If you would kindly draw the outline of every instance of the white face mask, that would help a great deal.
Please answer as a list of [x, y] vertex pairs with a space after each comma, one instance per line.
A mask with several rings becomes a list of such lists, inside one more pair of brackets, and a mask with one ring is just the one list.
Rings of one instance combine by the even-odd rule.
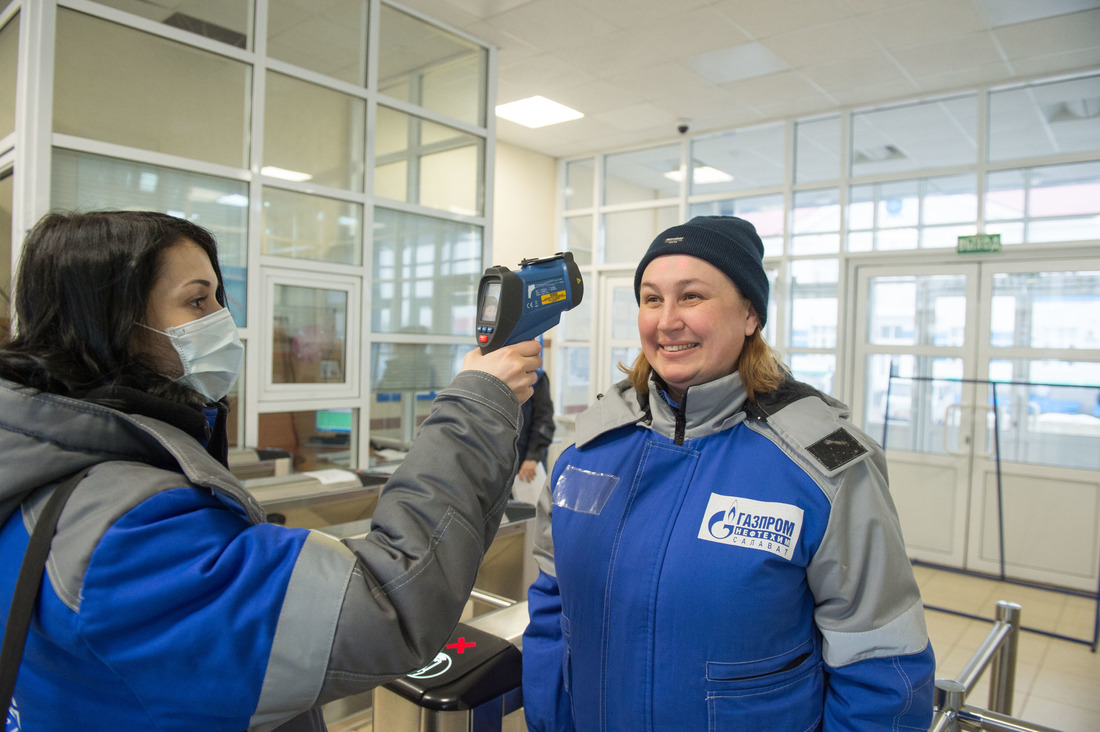
[[237, 379], [243, 365], [244, 347], [240, 340], [238, 330], [228, 309], [223, 307], [218, 311], [193, 321], [158, 332], [168, 337], [178, 354], [185, 374], [176, 380], [188, 386], [212, 401], [217, 401], [228, 393]]

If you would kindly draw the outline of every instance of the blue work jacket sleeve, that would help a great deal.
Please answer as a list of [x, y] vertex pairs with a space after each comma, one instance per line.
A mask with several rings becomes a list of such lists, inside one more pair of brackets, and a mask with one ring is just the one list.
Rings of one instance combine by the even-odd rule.
[[815, 619], [823, 637], [825, 666], [829, 675], [824, 713], [826, 730], [927, 729], [932, 722], [935, 661], [925, 626], [923, 605], [902, 537], [900, 524], [889, 493], [883, 450], [873, 445], [869, 457], [830, 478], [826, 485], [830, 492], [835, 491], [827, 530], [806, 575], [816, 600]]
[[933, 707], [934, 684], [932, 678], [935, 664], [932, 648], [930, 644], [918, 653], [868, 659], [838, 668], [827, 667], [829, 678], [826, 695], [824, 729], [830, 732], [845, 730], [860, 732], [868, 730], [925, 730], [929, 729]]
[[562, 627], [561, 602], [556, 579], [541, 570], [528, 592], [530, 622], [523, 635], [523, 662], [522, 677], [526, 723], [530, 732], [570, 732], [575, 729], [566, 681], [568, 662], [568, 650]]

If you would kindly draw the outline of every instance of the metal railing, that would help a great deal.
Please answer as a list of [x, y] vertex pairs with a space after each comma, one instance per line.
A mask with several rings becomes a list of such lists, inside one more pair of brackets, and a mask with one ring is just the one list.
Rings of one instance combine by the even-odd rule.
[[[1010, 717], [1013, 701], [1020, 626], [1021, 605], [1001, 600], [996, 607], [996, 622], [986, 638], [956, 679], [936, 679], [935, 712], [930, 732], [957, 732], [961, 730], [992, 730], [1010, 732], [1058, 732], [1051, 728]], [[986, 670], [990, 670], [989, 709], [966, 705], [966, 699]]]

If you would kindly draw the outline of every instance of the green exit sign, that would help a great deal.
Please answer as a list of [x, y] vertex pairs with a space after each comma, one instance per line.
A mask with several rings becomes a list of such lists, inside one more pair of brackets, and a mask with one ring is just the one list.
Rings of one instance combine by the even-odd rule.
[[957, 243], [957, 253], [961, 254], [976, 253], [985, 253], [998, 252], [1002, 251], [1002, 247], [1000, 238], [1000, 234], [980, 234], [976, 235], [958, 236]]

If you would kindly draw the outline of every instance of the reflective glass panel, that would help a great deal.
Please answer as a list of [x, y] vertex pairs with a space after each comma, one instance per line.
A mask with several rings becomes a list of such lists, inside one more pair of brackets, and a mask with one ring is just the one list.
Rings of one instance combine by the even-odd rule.
[[616, 287], [613, 292], [611, 338], [620, 339], [637, 340], [639, 336], [637, 316], [639, 308], [632, 287]]
[[[888, 449], [944, 454], [950, 449], [958, 449], [961, 444], [960, 428], [962, 415], [957, 406], [962, 401], [962, 359], [925, 357], [896, 354], [876, 354], [867, 357], [864, 429]], [[883, 418], [888, 413], [888, 424]]]
[[219, 262], [231, 311], [238, 326], [245, 326], [247, 312], [246, 279], [248, 216], [248, 185], [244, 182], [130, 161], [55, 148], [52, 155], [51, 190], [51, 206], [62, 210], [121, 209], [154, 210], [189, 220], [211, 231], [217, 240], [219, 251]]
[[977, 94], [930, 100], [908, 105], [853, 113], [852, 119], [851, 176], [857, 176], [916, 171], [932, 168], [977, 164]]
[[481, 215], [484, 207], [484, 139], [389, 108], [379, 106], [375, 134], [375, 162], [374, 185], [376, 195], [465, 215]]
[[267, 73], [264, 127], [264, 161], [260, 173], [276, 178], [298, 182], [306, 182], [359, 192], [363, 191], [365, 158], [364, 145], [366, 105], [365, 100], [274, 72]]
[[1100, 150], [1100, 75], [1034, 85], [989, 93], [989, 159], [993, 162], [1047, 155]]
[[785, 124], [780, 123], [735, 131], [713, 136], [696, 138], [691, 143], [691, 177], [689, 181], [689, 193], [694, 194], [710, 194], [781, 185], [784, 181], [785, 161]]
[[840, 205], [838, 189], [823, 189], [819, 190], [795, 192], [793, 209], [791, 213], [792, 223], [792, 254], [799, 255], [839, 252]]
[[607, 377], [609, 385], [613, 385], [621, 381], [627, 377], [620, 367], [631, 368], [640, 353], [641, 349], [637, 347], [619, 347], [611, 349], [611, 366], [610, 371]]
[[604, 159], [604, 182], [603, 203], [610, 204], [639, 202], [678, 196], [680, 189], [680, 182], [684, 174], [681, 170], [681, 149], [679, 144], [607, 155]]
[[593, 189], [594, 185], [594, 159], [589, 158], [566, 163], [566, 176], [564, 196], [564, 205], [566, 210], [592, 207], [595, 202]]
[[378, 85], [382, 93], [472, 125], [485, 126], [486, 88], [488, 53], [484, 47], [383, 3], [380, 16]]
[[475, 331], [477, 287], [482, 273], [483, 232], [480, 226], [376, 208], [372, 251], [373, 269], [371, 329], [380, 333], [402, 333], [413, 327], [436, 335], [468, 335], [472, 338]]
[[703, 203], [694, 203], [689, 206], [689, 219], [696, 216], [709, 215], [737, 216], [753, 224], [764, 245], [764, 257], [781, 256], [783, 251], [783, 238], [785, 227], [785, 219], [782, 193], [773, 195], [759, 196]]
[[790, 346], [796, 348], [835, 348], [837, 343], [837, 327], [838, 309], [837, 288], [839, 265], [836, 259], [793, 260], [790, 264]]
[[0, 30], [0, 139], [15, 131], [15, 107], [18, 45], [19, 29], [19, 16], [17, 15]]
[[347, 291], [301, 286], [276, 284], [274, 288], [274, 323], [272, 355], [272, 382], [276, 384], [301, 384], [346, 383], [348, 296]]
[[1100, 162], [1083, 163], [994, 172], [989, 174], [986, 195], [986, 233], [1000, 233], [1003, 244], [1090, 240], [1098, 237], [1097, 218], [1100, 214]]
[[800, 354], [796, 353], [791, 355], [789, 362], [790, 367], [795, 378], [800, 381], [807, 383], [827, 394], [834, 394], [836, 359], [834, 354]]
[[[53, 108], [53, 131], [240, 168], [247, 167], [251, 66], [234, 60], [63, 8], [57, 14], [57, 45]], [[181, 90], [186, 90], [186, 103], [181, 102]]]
[[991, 320], [991, 345], [995, 347], [1019, 347], [1069, 349], [1100, 349], [1100, 271], [1046, 271], [1026, 273], [998, 273], [994, 275]]
[[587, 295], [582, 298], [581, 303], [574, 308], [561, 314], [558, 331], [562, 340], [583, 341], [592, 338], [592, 306], [595, 298]]
[[579, 265], [588, 265], [593, 263], [593, 236], [592, 232], [593, 218], [590, 214], [585, 216], [569, 217], [564, 220], [565, 230], [565, 249], [573, 253], [575, 262]]
[[[1010, 382], [996, 385], [997, 421], [1001, 459], [1007, 461], [1093, 470], [1100, 470], [1100, 363], [1021, 359], [990, 362], [990, 380]], [[991, 412], [987, 424], [991, 433], [994, 426]], [[989, 389], [989, 404], [993, 403], [993, 385]], [[991, 439], [987, 449], [993, 451], [995, 443]]]
[[276, 256], [358, 265], [362, 263], [363, 229], [363, 208], [361, 204], [316, 196], [265, 186], [263, 190], [263, 232], [261, 242], [261, 253]]
[[868, 288], [868, 343], [881, 345], [927, 345], [954, 347], [963, 345], [966, 308], [965, 275], [919, 275], [915, 276], [891, 276], [870, 278]]
[[603, 263], [625, 263], [636, 264], [644, 254], [655, 237], [664, 230], [680, 223], [678, 209], [675, 205], [657, 208], [604, 214], [604, 240]]
[[254, 0], [220, 0], [213, 2], [206, 0], [175, 0], [168, 2], [121, 0], [95, 0], [100, 4], [110, 6], [174, 28], [192, 33], [242, 49], [252, 48], [253, 14]]
[[948, 176], [852, 186], [849, 191], [848, 218], [848, 251], [888, 250], [956, 247], [958, 236], [976, 233], [977, 204], [976, 176], [972, 174]]
[[412, 441], [421, 424], [430, 412], [432, 401], [438, 392], [449, 384], [461, 368], [462, 358], [470, 347], [447, 344], [429, 344], [413, 342], [389, 343], [376, 341], [371, 348], [371, 390], [372, 394], [371, 415], [371, 438], [379, 437], [394, 441], [393, 447], [399, 447]]
[[558, 380], [558, 392], [553, 396], [557, 413], [568, 415], [584, 411], [589, 405], [590, 363], [590, 348], [581, 346], [558, 348], [556, 360], [563, 364], [555, 367], [561, 374]]
[[[292, 455], [294, 471], [301, 472], [336, 468], [349, 469], [358, 465], [355, 455], [358, 436], [359, 409], [347, 408], [286, 412], [262, 413], [258, 415], [259, 443], [266, 448], [283, 449]], [[309, 528], [319, 528], [348, 520], [345, 502], [334, 506], [314, 505], [310, 510], [321, 513]], [[332, 516], [326, 515], [326, 509], [332, 509]]]
[[368, 24], [369, 8], [367, 0], [328, 0], [323, 3], [306, 3], [299, 0], [268, 0], [267, 52], [270, 57], [356, 85], [366, 85]]
[[796, 122], [795, 181], [799, 183], [833, 180], [841, 175], [841, 118], [837, 116], [823, 119]]

